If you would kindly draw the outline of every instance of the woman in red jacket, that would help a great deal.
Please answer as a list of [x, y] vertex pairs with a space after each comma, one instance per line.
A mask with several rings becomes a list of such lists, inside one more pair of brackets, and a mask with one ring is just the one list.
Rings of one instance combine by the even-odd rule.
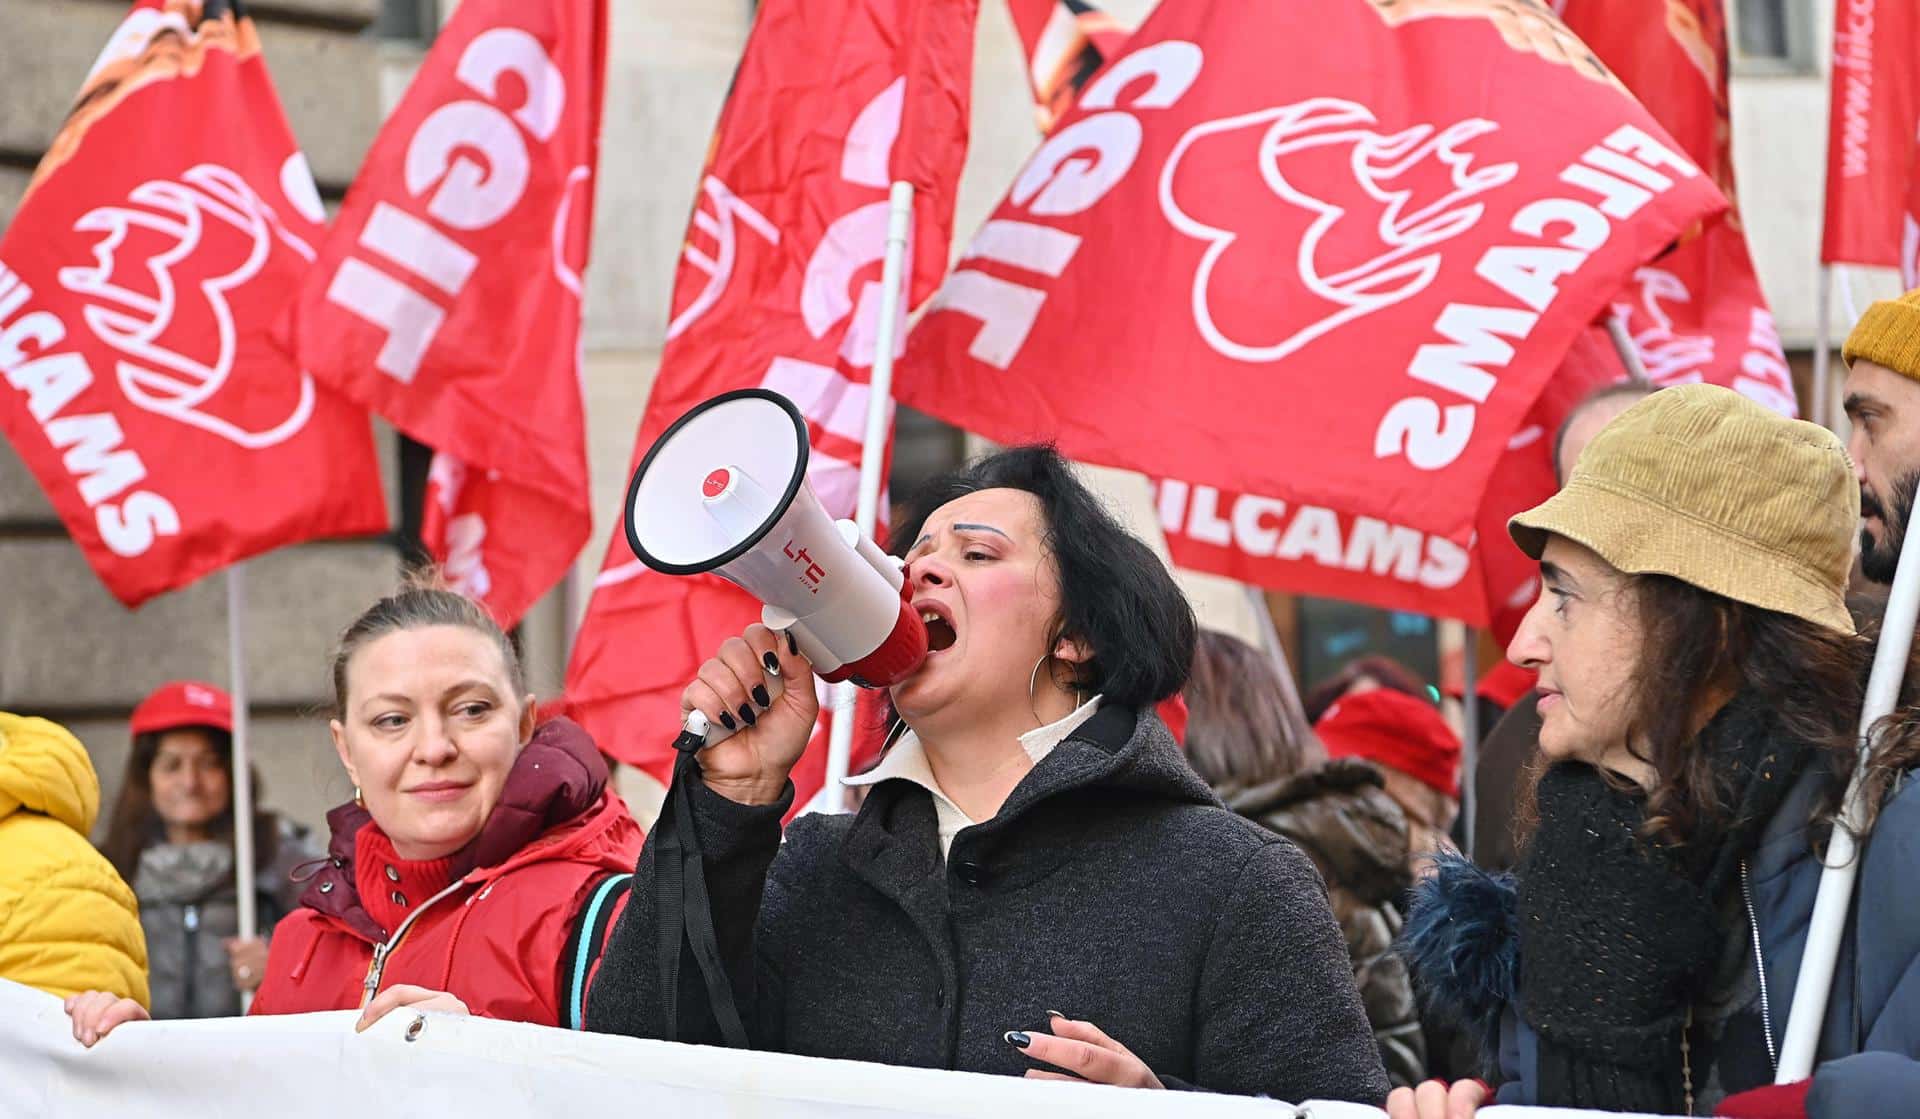
[[[640, 830], [609, 784], [604, 760], [581, 728], [561, 718], [535, 727], [535, 708], [511, 642], [481, 607], [450, 590], [413, 587], [378, 602], [346, 630], [333, 665], [337, 709], [330, 725], [335, 748], [356, 789], [355, 799], [329, 812], [329, 857], [308, 881], [299, 906], [276, 927], [253, 1013], [285, 1013], [362, 1008], [361, 1029], [397, 1006], [458, 1011], [517, 1021], [578, 1027], [579, 939], [593, 943], [642, 846]], [[76, 1038], [90, 1046], [121, 1022], [148, 1017], [136, 1002], [89, 991], [67, 1001]]]

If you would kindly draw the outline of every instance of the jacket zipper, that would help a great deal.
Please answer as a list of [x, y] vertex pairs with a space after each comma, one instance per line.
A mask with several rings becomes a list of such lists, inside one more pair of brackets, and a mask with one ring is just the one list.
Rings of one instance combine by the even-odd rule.
[[198, 904], [189, 904], [184, 908], [183, 919], [185, 938], [185, 966], [182, 977], [182, 1013], [188, 1017], [198, 1017], [197, 994], [197, 974], [200, 966], [197, 953], [197, 943], [200, 920]]
[[1766, 1043], [1771, 1065], [1777, 1073], [1778, 1057], [1770, 1013], [1770, 1003], [1766, 971], [1759, 930], [1752, 895], [1748, 863], [1743, 860], [1740, 865], [1741, 885], [1752, 936], [1758, 978], [1764, 1038]]
[[369, 1003], [377, 992], [387, 960], [415, 921], [434, 904], [464, 885], [464, 878], [455, 881], [428, 899], [407, 916], [386, 942], [374, 946], [372, 958], [363, 986], [362, 1008]]

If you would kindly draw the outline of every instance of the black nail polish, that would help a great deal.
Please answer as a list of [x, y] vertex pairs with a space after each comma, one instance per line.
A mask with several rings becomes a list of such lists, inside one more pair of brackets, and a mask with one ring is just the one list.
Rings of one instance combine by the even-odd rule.
[[1024, 1031], [1009, 1031], [1003, 1035], [1006, 1042], [1015, 1048], [1024, 1050], [1030, 1046], [1032, 1038]]
[[1046, 1013], [1050, 1018], [1065, 1018], [1068, 1017], [1061, 1012], [1056, 1010], [1047, 1010]]
[[763, 709], [769, 707], [771, 703], [771, 699], [766, 688], [762, 685], [756, 685], [751, 690], [753, 700]]
[[738, 723], [730, 714], [722, 713], [720, 717], [721, 724], [729, 731], [737, 730]]
[[791, 655], [798, 655], [797, 641], [790, 630], [785, 634], [789, 650]]
[[762, 660], [768, 673], [775, 676], [782, 676], [782, 671], [778, 658], [774, 652], [770, 651], [763, 654]]
[[749, 705], [743, 704], [739, 709], [739, 714], [742, 719], [749, 727], [753, 726], [757, 723], [757, 719]]

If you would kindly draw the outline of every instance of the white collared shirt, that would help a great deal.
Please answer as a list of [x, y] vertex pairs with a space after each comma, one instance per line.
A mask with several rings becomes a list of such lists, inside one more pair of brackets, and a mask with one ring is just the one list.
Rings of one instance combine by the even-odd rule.
[[[976, 824], [943, 791], [935, 778], [923, 746], [910, 728], [896, 742], [876, 767], [864, 774], [847, 778], [844, 783], [850, 786], [868, 786], [890, 779], [903, 779], [920, 786], [931, 794], [936, 812], [940, 853], [944, 862], [959, 830]], [[1103, 696], [1096, 695], [1062, 719], [1019, 735], [1019, 742], [1031, 761], [1036, 766], [1099, 709]]]

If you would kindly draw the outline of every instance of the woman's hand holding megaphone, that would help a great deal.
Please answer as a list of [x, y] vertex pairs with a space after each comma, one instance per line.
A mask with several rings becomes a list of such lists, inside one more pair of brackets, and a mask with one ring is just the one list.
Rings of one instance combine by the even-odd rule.
[[770, 804], [781, 798], [790, 773], [810, 739], [819, 713], [810, 664], [789, 638], [757, 622], [742, 634], [724, 642], [714, 657], [703, 663], [682, 697], [683, 712], [701, 711], [711, 725], [725, 727], [734, 733], [697, 754], [705, 782], [715, 792], [741, 804]]

